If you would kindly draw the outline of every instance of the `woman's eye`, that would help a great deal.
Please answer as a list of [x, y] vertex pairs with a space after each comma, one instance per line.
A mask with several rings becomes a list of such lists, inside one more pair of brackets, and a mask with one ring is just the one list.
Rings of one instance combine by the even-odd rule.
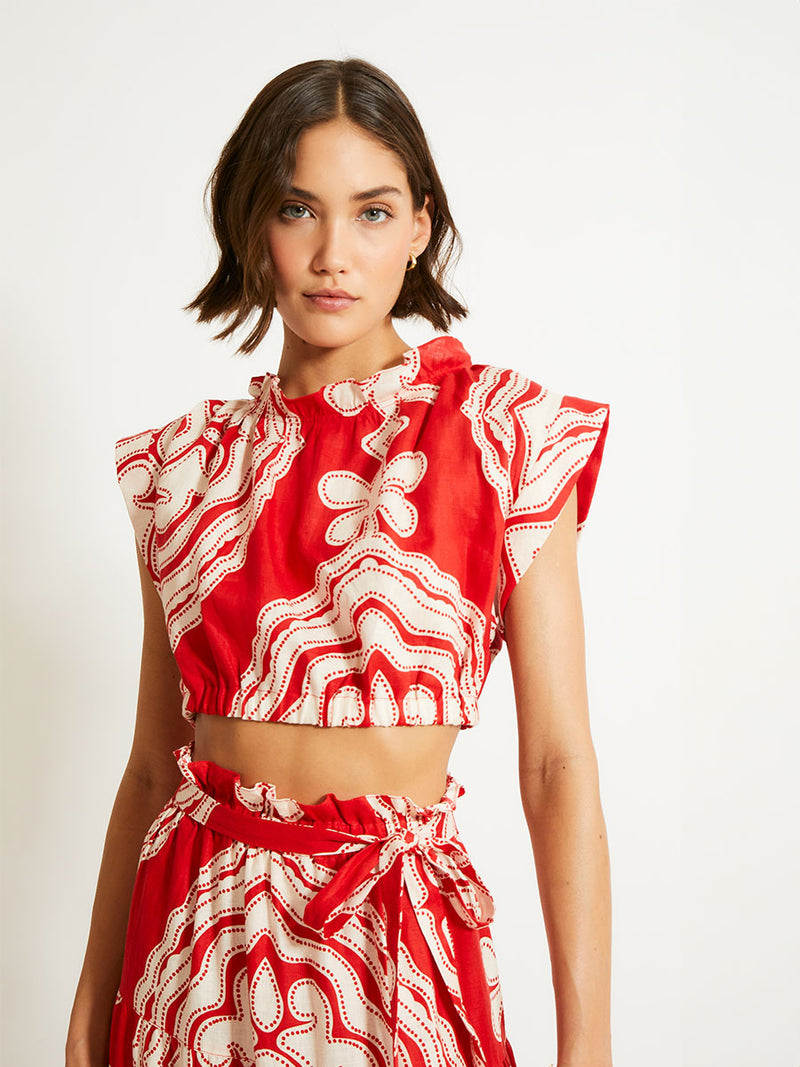
[[[297, 209], [300, 211], [304, 211], [309, 210], [303, 205], [298, 204], [287, 204], [281, 209], [281, 213], [286, 213], [293, 209]], [[287, 217], [292, 218], [299, 218], [303, 216], [298, 215], [287, 215]]]
[[[392, 217], [391, 212], [387, 209], [380, 207], [374, 206], [366, 209], [362, 214], [366, 214], [369, 212], [378, 212], [383, 214], [388, 217]], [[374, 219], [370, 221], [385, 221], [383, 220], [376, 220]]]

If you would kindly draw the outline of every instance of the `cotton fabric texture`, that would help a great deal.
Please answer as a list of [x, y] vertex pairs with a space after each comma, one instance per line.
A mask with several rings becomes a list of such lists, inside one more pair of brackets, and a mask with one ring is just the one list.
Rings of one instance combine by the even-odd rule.
[[[290, 1067], [388, 1067], [441, 1065], [515, 1067], [514, 1053], [506, 1035], [498, 969], [490, 931], [495, 905], [457, 833], [454, 812], [464, 787], [450, 774], [440, 801], [422, 808], [406, 797], [374, 794], [340, 800], [330, 793], [314, 806], [278, 796], [271, 782], [243, 788], [237, 774], [210, 761], [193, 761], [189, 744], [175, 753], [185, 779], [147, 833], [134, 886], [122, 976], [112, 1015], [110, 1066], [133, 1065], [181, 1067]], [[271, 848], [262, 846], [248, 821], [286, 832]], [[327, 831], [344, 840], [306, 842], [297, 830]], [[221, 809], [223, 829], [211, 828]], [[292, 850], [314, 848], [313, 855]]]
[[[184, 717], [193, 724], [198, 713], [331, 727], [447, 724], [475, 727], [485, 675], [504, 642], [503, 614], [510, 593], [539, 551], [575, 485], [581, 531], [594, 491], [608, 426], [609, 405], [553, 392], [508, 367], [473, 363], [460, 341], [447, 334], [404, 352], [401, 362], [361, 380], [348, 378], [301, 397], [285, 397], [276, 373], [253, 376], [246, 400], [205, 400], [165, 425], [117, 441], [116, 470], [141, 553], [161, 598], [171, 645], [180, 670]], [[110, 1067], [514, 1067], [491, 932], [495, 904], [458, 833], [454, 812], [465, 787], [449, 774], [440, 801], [423, 809], [410, 798], [377, 793], [346, 799], [328, 793], [317, 805], [278, 795], [271, 781], [244, 787], [238, 773], [195, 758], [192, 743], [174, 751], [182, 782], [148, 829], [141, 850], [111, 1031]]]
[[459, 340], [446, 334], [407, 351], [400, 363], [360, 381], [349, 378], [298, 398], [286, 398], [274, 373], [252, 377], [249, 399], [206, 400], [164, 426], [121, 439], [116, 446], [117, 472], [141, 551], [163, 601], [170, 638], [182, 679], [183, 715], [190, 723], [198, 712], [259, 720], [334, 726], [438, 724], [477, 725], [479, 695], [504, 639], [503, 613], [511, 592], [551, 530], [573, 486], [577, 483], [579, 531], [587, 518], [606, 435], [609, 405], [556, 394], [511, 369], [473, 363]]

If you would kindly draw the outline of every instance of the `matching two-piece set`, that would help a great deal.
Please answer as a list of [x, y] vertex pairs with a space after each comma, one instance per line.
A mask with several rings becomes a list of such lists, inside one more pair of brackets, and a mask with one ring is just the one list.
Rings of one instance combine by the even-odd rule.
[[[247, 399], [203, 401], [165, 426], [123, 438], [115, 444], [117, 473], [142, 556], [161, 598], [187, 719], [203, 714], [330, 727], [454, 724], [469, 729], [478, 723], [478, 697], [504, 638], [503, 614], [510, 593], [538, 552], [576, 484], [579, 531], [589, 511], [607, 432], [609, 405], [553, 392], [508, 367], [474, 363], [459, 340], [444, 334], [406, 351], [401, 362], [363, 379], [345, 379], [298, 398], [285, 397], [275, 373], [253, 376]], [[122, 975], [112, 1017], [110, 1067], [514, 1067], [490, 927], [495, 904], [459, 836], [454, 810], [465, 789], [449, 772], [440, 801], [422, 808], [407, 796], [374, 794], [302, 804], [266, 781], [245, 787], [236, 772], [194, 757], [192, 742], [174, 752], [183, 780], [145, 834], [132, 898]]]

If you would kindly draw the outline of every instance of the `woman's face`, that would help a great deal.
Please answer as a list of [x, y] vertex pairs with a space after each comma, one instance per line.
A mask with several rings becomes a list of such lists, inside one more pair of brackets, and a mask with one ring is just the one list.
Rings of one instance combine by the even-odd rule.
[[[299, 139], [292, 189], [267, 222], [266, 240], [273, 267], [277, 309], [285, 325], [308, 344], [323, 347], [345, 346], [384, 324], [401, 290], [410, 252], [418, 255], [429, 243], [431, 223], [426, 204], [415, 214], [405, 171], [397, 156], [356, 126], [340, 118], [306, 129]], [[355, 298], [338, 309], [323, 306], [307, 294], [330, 289], [342, 289]]]

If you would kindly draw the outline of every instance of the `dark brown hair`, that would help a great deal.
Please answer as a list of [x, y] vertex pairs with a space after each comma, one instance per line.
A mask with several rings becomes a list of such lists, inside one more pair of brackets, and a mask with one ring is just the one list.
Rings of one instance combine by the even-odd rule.
[[390, 76], [363, 59], [351, 57], [341, 60], [324, 59], [302, 62], [278, 74], [257, 94], [226, 144], [205, 188], [204, 200], [210, 189], [211, 210], [207, 214], [219, 248], [219, 264], [207, 284], [183, 310], [196, 310], [198, 323], [233, 316], [228, 326], [213, 337], [216, 341], [230, 336], [256, 309], [261, 309], [257, 323], [236, 351], [248, 355], [262, 340], [270, 324], [275, 306], [275, 291], [264, 234], [265, 221], [286, 196], [295, 171], [297, 142], [305, 128], [343, 116], [395, 152], [405, 167], [415, 211], [421, 208], [429, 192], [432, 227], [429, 243], [407, 274], [390, 314], [400, 319], [416, 315], [428, 320], [436, 329], [447, 332], [452, 318], [464, 318], [469, 312], [442, 285], [454, 250], [456, 263], [463, 247], [422, 127], [411, 103]]

